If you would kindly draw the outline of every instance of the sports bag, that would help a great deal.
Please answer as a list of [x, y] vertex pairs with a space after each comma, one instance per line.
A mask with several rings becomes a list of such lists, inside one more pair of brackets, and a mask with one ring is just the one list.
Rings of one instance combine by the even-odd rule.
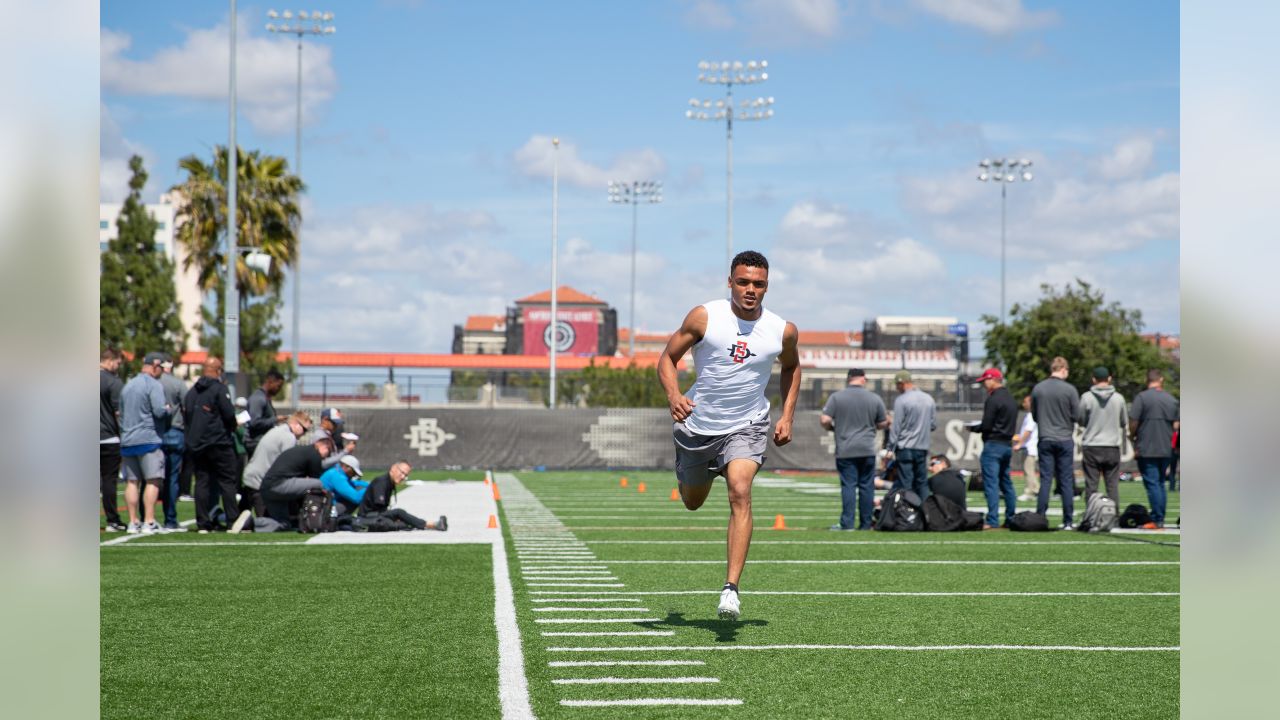
[[924, 529], [924, 524], [920, 498], [917, 494], [909, 490], [900, 489], [892, 491], [884, 497], [881, 503], [881, 515], [875, 529], [885, 531], [920, 531]]
[[1015, 531], [1047, 531], [1049, 528], [1047, 519], [1045, 515], [1029, 511], [1025, 511], [1017, 513], [1006, 520], [1010, 530]]
[[964, 510], [962, 514], [964, 523], [960, 529], [965, 531], [978, 530], [982, 530], [984, 522], [984, 516], [982, 512]]
[[333, 500], [331, 493], [322, 489], [310, 489], [303, 498], [301, 508], [299, 512], [298, 532], [311, 534], [325, 532], [333, 532], [336, 528], [336, 522], [332, 514]]
[[933, 493], [923, 501], [922, 508], [925, 530], [939, 532], [948, 532], [961, 530], [965, 523], [964, 510], [950, 499]]
[[1131, 529], [1135, 529], [1154, 522], [1149, 513], [1148, 509], [1142, 504], [1135, 503], [1127, 506], [1124, 512], [1119, 516], [1118, 525], [1123, 528]]
[[1093, 533], [1108, 532], [1117, 524], [1116, 504], [1108, 497], [1100, 493], [1094, 493], [1089, 496], [1085, 512], [1077, 529]]

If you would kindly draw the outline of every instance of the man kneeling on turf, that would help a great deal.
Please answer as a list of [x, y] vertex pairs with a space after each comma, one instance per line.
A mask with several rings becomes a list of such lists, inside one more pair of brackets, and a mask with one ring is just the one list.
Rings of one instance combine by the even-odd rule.
[[365, 522], [380, 519], [392, 520], [419, 530], [433, 529], [443, 531], [447, 530], [447, 517], [442, 515], [434, 522], [423, 520], [400, 508], [390, 508], [395, 489], [404, 483], [412, 469], [408, 461], [402, 460], [392, 465], [389, 472], [376, 478], [370, 482], [359, 505], [359, 515]]
[[300, 445], [286, 450], [278, 456], [264, 475], [261, 486], [261, 495], [271, 519], [287, 527], [292, 504], [301, 501], [308, 491], [323, 489], [319, 478], [323, 471], [321, 461], [333, 452], [333, 442], [326, 432], [321, 431], [312, 436], [312, 444]]

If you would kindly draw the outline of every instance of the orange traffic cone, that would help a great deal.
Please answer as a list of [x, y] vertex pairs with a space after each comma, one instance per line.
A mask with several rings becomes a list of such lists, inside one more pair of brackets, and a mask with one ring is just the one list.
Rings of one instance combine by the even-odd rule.
[[620, 487], [624, 487], [622, 488], [628, 487], [628, 480], [625, 476], [620, 478]]
[[496, 529], [498, 526], [496, 516], [490, 513], [487, 527], [490, 529]]
[[501, 500], [499, 489], [495, 481], [493, 484], [492, 482], [493, 498], [496, 502]]
[[646, 493], [646, 485], [643, 481], [638, 484], [637, 488], [637, 492], [642, 493]]
[[775, 520], [773, 527], [774, 530], [786, 530], [787, 528], [785, 524], [784, 516], [781, 514], [777, 514]]
[[675, 501], [680, 499], [679, 492], [677, 488], [673, 488], [670, 495], [670, 500]]

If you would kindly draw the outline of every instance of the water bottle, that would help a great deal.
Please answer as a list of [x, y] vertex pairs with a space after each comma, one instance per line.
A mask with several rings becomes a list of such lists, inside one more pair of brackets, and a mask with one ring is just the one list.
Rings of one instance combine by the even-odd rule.
[[338, 515], [336, 507], [336, 501], [331, 504], [331, 510], [330, 515], [331, 519], [336, 520]]

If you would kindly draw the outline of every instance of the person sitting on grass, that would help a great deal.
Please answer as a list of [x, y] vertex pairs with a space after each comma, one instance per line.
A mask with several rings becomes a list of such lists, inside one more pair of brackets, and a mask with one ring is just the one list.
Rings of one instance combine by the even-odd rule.
[[391, 508], [395, 490], [406, 481], [412, 468], [406, 460], [401, 460], [393, 464], [387, 473], [375, 478], [366, 489], [358, 508], [360, 517], [367, 522], [383, 518], [420, 530], [433, 529], [443, 531], [447, 530], [447, 517], [442, 515], [434, 522], [423, 520], [400, 508]]
[[353, 512], [362, 502], [369, 483], [362, 480], [362, 473], [359, 461], [354, 455], [343, 455], [337, 465], [325, 471], [320, 478], [322, 486], [333, 495], [337, 516], [344, 516]]
[[928, 469], [931, 474], [929, 481], [931, 493], [940, 495], [952, 501], [963, 510], [967, 509], [966, 500], [966, 493], [967, 483], [958, 470], [953, 469], [947, 456], [938, 454], [931, 457], [928, 462]]

